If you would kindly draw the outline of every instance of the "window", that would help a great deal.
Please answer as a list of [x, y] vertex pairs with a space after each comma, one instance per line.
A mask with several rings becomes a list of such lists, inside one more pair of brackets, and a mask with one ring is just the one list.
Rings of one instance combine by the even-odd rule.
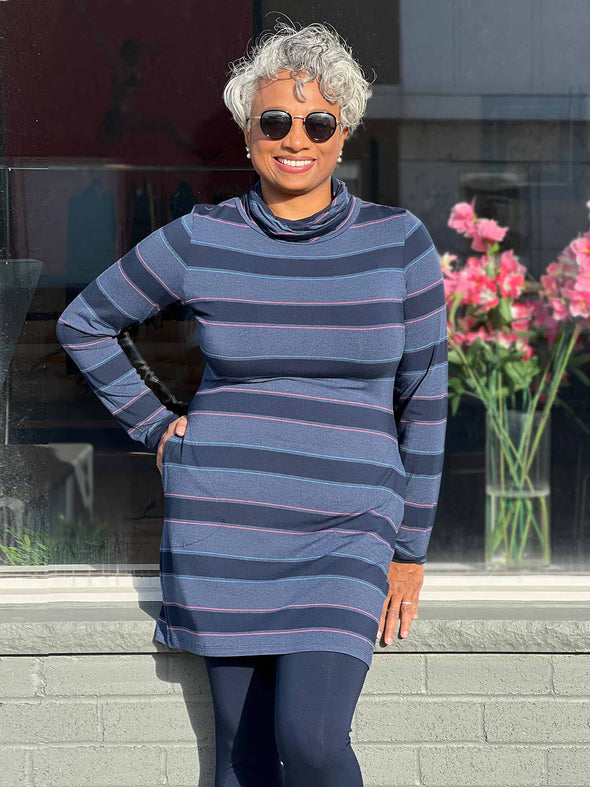
[[[243, 137], [220, 99], [229, 63], [242, 55], [253, 36], [275, 24], [274, 4], [231, 2], [220, 18], [214, 5], [110, 0], [99, 7], [56, 0], [52, 4], [0, 3], [0, 20], [8, 43], [0, 54], [3, 84], [1, 189], [5, 211], [0, 217], [1, 269], [0, 287], [5, 334], [0, 356], [2, 446], [0, 452], [0, 574], [63, 573], [157, 575], [164, 497], [154, 456], [128, 437], [97, 399], [55, 339], [55, 324], [64, 307], [96, 276], [154, 230], [189, 211], [196, 202], [215, 203], [246, 190], [256, 177], [245, 154]], [[536, 279], [564, 246], [587, 227], [589, 121], [586, 98], [590, 77], [578, 64], [588, 62], [590, 10], [585, 4], [508, 3], [407, 0], [374, 2], [369, 21], [358, 3], [289, 1], [280, 10], [295, 22], [329, 21], [349, 43], [369, 79], [376, 75], [365, 121], [344, 149], [336, 174], [362, 199], [409, 208], [423, 220], [440, 251], [468, 255], [467, 245], [446, 225], [452, 205], [475, 197], [481, 213], [511, 227], [511, 246]], [[467, 401], [448, 419], [445, 464], [435, 525], [428, 553], [428, 565], [468, 573], [482, 569], [485, 509], [484, 411], [478, 403]], [[585, 571], [590, 565], [590, 396], [582, 382], [573, 378], [552, 414], [550, 524], [553, 571]], [[183, 307], [174, 304], [128, 332], [139, 351], [183, 407], [197, 390], [204, 367], [196, 321]]]

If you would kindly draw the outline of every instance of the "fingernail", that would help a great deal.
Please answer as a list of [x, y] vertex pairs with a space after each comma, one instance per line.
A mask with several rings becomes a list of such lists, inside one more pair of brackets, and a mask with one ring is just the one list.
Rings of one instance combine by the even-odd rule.
[[402, 637], [406, 637], [408, 635], [408, 631], [403, 631], [402, 633]]
[[385, 640], [386, 644], [391, 644], [392, 641], [391, 638], [386, 638]]

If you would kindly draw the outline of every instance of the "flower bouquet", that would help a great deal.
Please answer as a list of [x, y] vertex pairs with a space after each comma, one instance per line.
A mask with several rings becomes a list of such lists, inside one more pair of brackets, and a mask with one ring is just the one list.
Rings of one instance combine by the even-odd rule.
[[472, 253], [462, 265], [454, 254], [444, 253], [441, 258], [446, 290], [449, 345], [449, 407], [454, 415], [463, 395], [481, 400], [486, 412], [486, 525], [485, 560], [487, 567], [526, 568], [545, 566], [550, 563], [549, 498], [549, 416], [560, 389], [573, 373], [588, 386], [590, 381], [582, 369], [589, 359], [586, 328], [590, 327], [590, 231], [572, 240], [536, 283], [512, 249], [499, 248], [509, 228], [475, 214], [475, 197], [471, 203], [461, 202], [452, 207], [448, 225], [470, 240]]

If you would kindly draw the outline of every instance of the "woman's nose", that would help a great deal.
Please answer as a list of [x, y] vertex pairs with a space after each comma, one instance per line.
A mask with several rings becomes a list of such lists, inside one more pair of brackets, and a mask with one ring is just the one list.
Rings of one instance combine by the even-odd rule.
[[307, 135], [304, 126], [304, 119], [299, 117], [294, 117], [288, 134], [286, 140], [290, 143], [292, 147], [301, 148], [307, 144]]

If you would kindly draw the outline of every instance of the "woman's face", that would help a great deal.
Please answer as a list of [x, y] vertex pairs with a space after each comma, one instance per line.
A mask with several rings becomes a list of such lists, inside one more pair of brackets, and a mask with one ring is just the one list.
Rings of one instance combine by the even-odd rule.
[[[251, 130], [244, 128], [245, 141], [250, 151], [252, 164], [262, 180], [262, 186], [271, 199], [276, 199], [282, 195], [298, 195], [311, 192], [325, 185], [330, 179], [349, 130], [339, 125], [331, 138], [324, 142], [315, 142], [307, 135], [301, 118], [294, 118], [289, 133], [282, 139], [274, 141], [265, 136], [260, 128], [259, 119], [251, 120]], [[266, 109], [284, 109], [292, 115], [306, 115], [313, 111], [329, 111], [340, 121], [340, 108], [338, 104], [327, 101], [321, 93], [317, 81], [309, 82], [301, 85], [305, 100], [299, 97], [295, 81], [288, 71], [279, 71], [277, 80], [263, 80], [256, 91], [250, 112], [250, 116], [258, 116]], [[277, 158], [313, 161], [311, 168], [298, 169], [281, 166]]]

